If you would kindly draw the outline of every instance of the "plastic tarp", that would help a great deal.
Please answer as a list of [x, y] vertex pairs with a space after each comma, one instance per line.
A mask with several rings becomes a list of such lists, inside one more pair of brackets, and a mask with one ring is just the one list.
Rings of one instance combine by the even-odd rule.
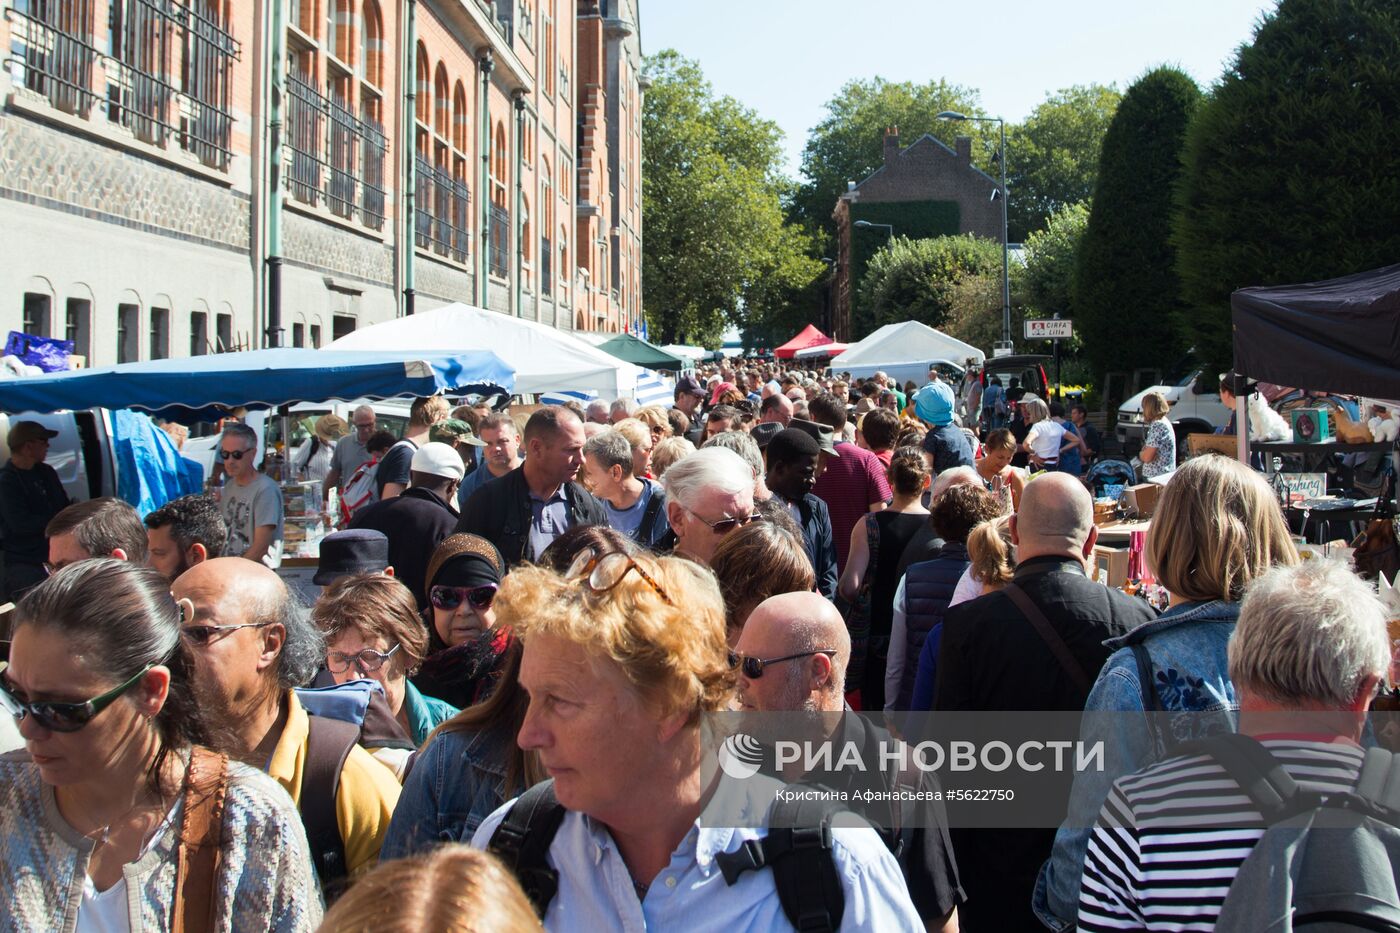
[[1386, 398], [1400, 397], [1400, 264], [1326, 281], [1294, 285], [1237, 289], [1231, 296], [1235, 370], [1258, 381], [1319, 391]]
[[481, 392], [512, 390], [514, 380], [511, 368], [491, 351], [341, 352], [304, 349], [272, 349], [133, 363], [0, 382], [0, 410], [45, 412], [100, 406], [113, 409], [134, 408], [179, 422], [215, 420], [234, 407], [269, 408], [296, 402], [426, 396], [442, 391]]
[[597, 345], [598, 349], [627, 362], [654, 370], [680, 370], [687, 365], [686, 360], [631, 334], [618, 334]]
[[130, 410], [116, 410], [111, 413], [112, 436], [119, 496], [134, 506], [143, 517], [169, 501], [181, 496], [202, 492], [203, 468], [197, 463], [181, 456], [173, 441], [167, 433], [155, 426], [150, 417]]
[[792, 359], [797, 351], [811, 347], [825, 345], [832, 343], [832, 338], [824, 334], [813, 325], [809, 324], [794, 337], [774, 350], [774, 355], [780, 359]]
[[920, 385], [926, 381], [929, 363], [938, 360], [948, 360], [963, 368], [969, 358], [980, 363], [986, 359], [985, 353], [975, 347], [916, 321], [906, 321], [881, 327], [832, 360], [831, 365], [834, 370], [848, 372], [855, 378], [868, 377], [881, 370], [901, 383], [912, 381]]
[[362, 328], [331, 343], [323, 352], [350, 350], [382, 350], [413, 352], [429, 346], [442, 352], [478, 350], [493, 352], [515, 372], [514, 391], [522, 394], [590, 390], [607, 399], [631, 397], [637, 380], [637, 367], [604, 352], [573, 335], [545, 325], [458, 303]]

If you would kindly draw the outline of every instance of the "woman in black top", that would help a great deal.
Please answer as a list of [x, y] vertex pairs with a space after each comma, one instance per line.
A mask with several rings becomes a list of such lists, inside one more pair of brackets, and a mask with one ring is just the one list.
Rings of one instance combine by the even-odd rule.
[[868, 514], [853, 528], [846, 567], [838, 586], [839, 593], [848, 603], [868, 603], [869, 637], [863, 665], [853, 656], [852, 666], [861, 672], [859, 677], [848, 680], [848, 691], [860, 690], [861, 709], [880, 710], [884, 706], [883, 688], [892, 617], [893, 598], [899, 582], [900, 559], [907, 545], [927, 523], [929, 512], [922, 504], [921, 497], [929, 482], [928, 464], [921, 449], [914, 447], [902, 447], [893, 454], [887, 476], [893, 493], [892, 505], [880, 512]]

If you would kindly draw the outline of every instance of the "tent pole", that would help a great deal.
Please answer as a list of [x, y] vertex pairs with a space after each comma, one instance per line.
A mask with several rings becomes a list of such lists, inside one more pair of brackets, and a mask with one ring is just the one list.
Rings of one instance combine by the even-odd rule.
[[1248, 378], [1240, 373], [1233, 367], [1229, 377], [1231, 385], [1231, 389], [1235, 396], [1235, 423], [1237, 443], [1237, 456], [1240, 463], [1246, 466], [1250, 465], [1249, 434], [1246, 390]]

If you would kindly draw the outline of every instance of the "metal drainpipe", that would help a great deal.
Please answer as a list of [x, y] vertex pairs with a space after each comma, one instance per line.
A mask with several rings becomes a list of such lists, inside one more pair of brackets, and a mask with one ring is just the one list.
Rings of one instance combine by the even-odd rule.
[[523, 171], [524, 167], [523, 148], [525, 125], [525, 101], [523, 91], [516, 91], [514, 95], [514, 104], [516, 117], [515, 138], [516, 167], [515, 176], [515, 215], [511, 228], [513, 243], [514, 269], [513, 310], [514, 316], [523, 317], [523, 293], [522, 289], [523, 273], [522, 264], [524, 244], [523, 239]]
[[494, 54], [488, 49], [478, 60], [478, 66], [481, 76], [478, 111], [480, 160], [480, 171], [478, 181], [478, 192], [480, 203], [481, 234], [478, 242], [479, 266], [477, 277], [477, 305], [485, 309], [489, 302], [490, 239], [490, 217], [491, 195], [489, 169], [491, 143], [490, 108], [489, 103], [490, 75], [494, 65]]
[[283, 102], [286, 92], [285, 3], [275, 1], [272, 6], [270, 46], [271, 98], [268, 128], [270, 143], [267, 175], [270, 187], [268, 199], [268, 227], [266, 251], [267, 281], [267, 322], [265, 337], [268, 347], [282, 347], [282, 222], [283, 194], [281, 180], [283, 161]]
[[401, 176], [404, 186], [401, 256], [403, 260], [403, 308], [405, 316], [414, 315], [416, 300], [415, 284], [416, 222], [416, 5], [415, 0], [404, 0], [404, 92], [403, 99], [404, 114], [401, 122], [404, 129], [400, 147], [404, 169]]

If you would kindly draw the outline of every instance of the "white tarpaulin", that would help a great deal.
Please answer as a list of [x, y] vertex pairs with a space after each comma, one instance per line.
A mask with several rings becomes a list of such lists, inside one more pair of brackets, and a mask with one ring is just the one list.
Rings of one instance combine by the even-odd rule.
[[850, 347], [831, 361], [833, 371], [849, 372], [852, 377], [867, 377], [880, 370], [902, 383], [909, 380], [921, 385], [926, 379], [929, 363], [938, 360], [946, 360], [965, 368], [967, 359], [973, 359], [980, 363], [986, 359], [985, 354], [976, 348], [916, 321], [885, 325]]
[[331, 343], [326, 350], [376, 350], [413, 351], [427, 348], [442, 351], [489, 349], [515, 370], [515, 392], [525, 395], [559, 391], [590, 391], [607, 400], [633, 396], [640, 373], [639, 367], [607, 354], [574, 335], [541, 324], [458, 303], [359, 329]]

